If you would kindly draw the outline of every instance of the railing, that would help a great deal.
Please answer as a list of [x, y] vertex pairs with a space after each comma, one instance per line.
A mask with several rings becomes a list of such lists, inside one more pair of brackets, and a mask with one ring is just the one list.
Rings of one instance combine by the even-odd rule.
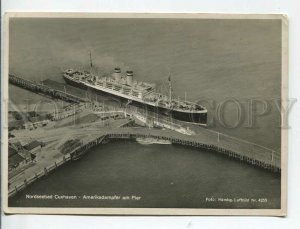
[[208, 135], [215, 143], [217, 145], [223, 146], [224, 148], [229, 149], [236, 152], [240, 152], [240, 154], [247, 155], [251, 155], [254, 157], [267, 163], [269, 163], [277, 167], [281, 167], [281, 158], [278, 152], [275, 150], [243, 139], [238, 138], [228, 135], [215, 131], [210, 130], [205, 128], [201, 128], [201, 131]]

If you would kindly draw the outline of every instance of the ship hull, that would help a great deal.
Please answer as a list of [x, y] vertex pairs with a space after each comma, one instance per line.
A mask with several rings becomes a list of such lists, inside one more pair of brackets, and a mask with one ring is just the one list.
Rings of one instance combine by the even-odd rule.
[[[156, 114], [157, 113], [171, 118], [177, 120], [189, 123], [191, 123], [205, 126], [207, 123], [207, 112], [200, 113], [198, 112], [185, 112], [176, 110], [172, 110], [167, 108], [156, 106], [154, 106], [133, 100], [130, 103], [131, 106], [135, 106], [136, 107], [141, 108], [145, 111], [148, 111]], [[111, 97], [117, 98], [119, 100], [124, 103], [128, 103], [128, 99], [121, 96], [106, 92], [99, 89], [98, 90], [88, 86], [80, 82], [78, 82], [71, 80], [66, 77], [63, 77], [67, 84], [86, 90], [89, 88], [91, 90], [101, 95], [108, 95]]]

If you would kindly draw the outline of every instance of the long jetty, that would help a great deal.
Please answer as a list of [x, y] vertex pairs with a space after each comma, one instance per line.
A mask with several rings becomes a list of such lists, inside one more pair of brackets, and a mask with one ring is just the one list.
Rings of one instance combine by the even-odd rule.
[[35, 93], [40, 94], [46, 95], [52, 98], [60, 99], [61, 100], [72, 103], [76, 103], [85, 102], [85, 100], [81, 98], [71, 94], [58, 90], [56, 90], [40, 83], [39, 83], [32, 81], [27, 80], [12, 74], [9, 74], [9, 82], [12, 84], [17, 86], [31, 91]]

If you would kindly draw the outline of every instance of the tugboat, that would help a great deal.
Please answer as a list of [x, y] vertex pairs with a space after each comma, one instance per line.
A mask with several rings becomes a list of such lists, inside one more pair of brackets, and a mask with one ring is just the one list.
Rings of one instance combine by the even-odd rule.
[[171, 141], [160, 139], [153, 138], [149, 137], [142, 137], [140, 138], [136, 138], [136, 141], [141, 144], [145, 145], [156, 144], [172, 144]]

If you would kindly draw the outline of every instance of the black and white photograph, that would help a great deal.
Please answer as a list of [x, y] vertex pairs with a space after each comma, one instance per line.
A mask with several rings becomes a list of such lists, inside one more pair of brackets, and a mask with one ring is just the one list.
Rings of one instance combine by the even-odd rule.
[[4, 55], [4, 92], [6, 121], [3, 127], [5, 136], [4, 147], [4, 209], [6, 213], [168, 215], [286, 215], [287, 129], [287, 110], [284, 104], [287, 100], [287, 19], [284, 15], [200, 14], [149, 14], [27, 13], [8, 13], [5, 18]]

